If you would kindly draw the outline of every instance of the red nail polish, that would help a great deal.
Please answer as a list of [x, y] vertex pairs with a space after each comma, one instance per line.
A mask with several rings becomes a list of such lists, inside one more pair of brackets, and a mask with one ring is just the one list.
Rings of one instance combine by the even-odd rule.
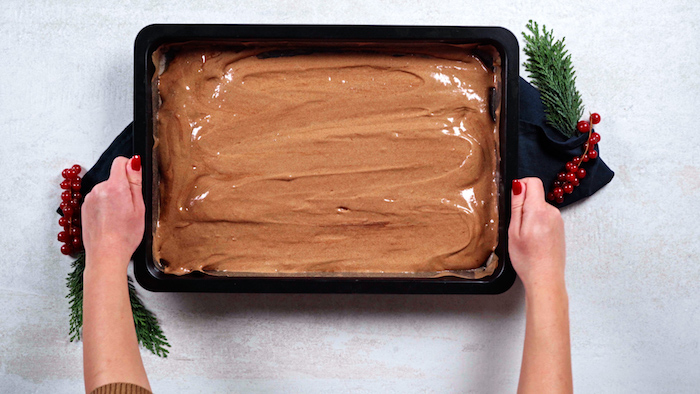
[[522, 191], [522, 185], [520, 181], [516, 179], [512, 181], [512, 190], [514, 195], [519, 195]]
[[141, 168], [141, 159], [139, 155], [134, 155], [132, 158], [131, 166], [134, 171], [139, 171]]

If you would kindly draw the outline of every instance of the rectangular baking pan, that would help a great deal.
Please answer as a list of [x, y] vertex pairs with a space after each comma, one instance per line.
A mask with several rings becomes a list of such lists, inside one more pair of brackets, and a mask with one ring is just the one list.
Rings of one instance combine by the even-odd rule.
[[[143, 158], [143, 193], [146, 204], [145, 237], [134, 257], [135, 276], [140, 285], [151, 291], [176, 292], [303, 293], [392, 293], [415, 294], [497, 294], [508, 290], [516, 278], [508, 256], [507, 228], [510, 221], [510, 187], [512, 179], [517, 177], [518, 114], [519, 98], [518, 93], [519, 51], [517, 40], [510, 31], [499, 27], [399, 26], [285, 25], [229, 25], [191, 24], [158, 24], [145, 27], [136, 37], [134, 67], [134, 152]], [[194, 273], [181, 276], [166, 274], [158, 269], [152, 257], [154, 198], [153, 136], [154, 131], [153, 122], [154, 101], [152, 83], [155, 68], [151, 56], [161, 45], [193, 41], [233, 41], [238, 40], [276, 40], [285, 41], [304, 40], [426, 43], [439, 42], [462, 44], [474, 43], [492, 45], [500, 53], [502, 78], [500, 131], [499, 240], [495, 253], [498, 258], [498, 265], [492, 275], [479, 279], [466, 279], [455, 277], [419, 278], [307, 277], [225, 277]]]

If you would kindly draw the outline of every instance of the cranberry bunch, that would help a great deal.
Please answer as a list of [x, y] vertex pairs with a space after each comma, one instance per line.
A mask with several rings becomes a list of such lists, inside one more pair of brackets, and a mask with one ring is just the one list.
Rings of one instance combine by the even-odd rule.
[[583, 154], [580, 156], [576, 156], [570, 161], [565, 164], [566, 171], [558, 173], [551, 192], [547, 194], [546, 198], [550, 201], [560, 204], [564, 202], [564, 195], [573, 193], [574, 187], [578, 186], [583, 178], [587, 175], [586, 170], [581, 167], [582, 163], [598, 158], [598, 153], [595, 149], [596, 144], [601, 140], [600, 135], [593, 130], [592, 125], [598, 124], [601, 120], [600, 114], [592, 113], [589, 117], [588, 121], [582, 120], [578, 122], [577, 128], [580, 133], [588, 133], [588, 139], [583, 145]]
[[60, 206], [63, 216], [59, 220], [59, 225], [63, 227], [63, 231], [58, 233], [58, 241], [64, 243], [61, 247], [61, 252], [66, 255], [77, 253], [82, 249], [80, 213], [80, 209], [83, 197], [80, 192], [81, 186], [81, 166], [76, 164], [69, 168], [63, 170], [62, 175], [64, 179], [59, 186], [64, 190], [61, 195], [61, 202]]

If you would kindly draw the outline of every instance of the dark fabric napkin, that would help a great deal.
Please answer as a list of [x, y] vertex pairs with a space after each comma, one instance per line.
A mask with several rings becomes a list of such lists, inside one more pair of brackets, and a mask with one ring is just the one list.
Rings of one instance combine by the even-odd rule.
[[[85, 196], [99, 183], [103, 182], [109, 178], [112, 163], [115, 158], [120, 156], [129, 157], [133, 156], [133, 123], [130, 123], [113, 141], [96, 162], [84, 175], [81, 182], [81, 194]], [[57, 211], [63, 217], [61, 209], [59, 207]]]
[[115, 158], [121, 156], [129, 158], [134, 155], [133, 148], [133, 123], [130, 123], [115, 139], [110, 145], [102, 154], [95, 164], [83, 177], [81, 187], [81, 193], [84, 197], [95, 185], [108, 179], [112, 163]]
[[[520, 83], [520, 100], [518, 177], [538, 177], [543, 181], [546, 191], [549, 192], [558, 172], [564, 171], [565, 163], [582, 152], [582, 145], [586, 140], [587, 134], [568, 139], [557, 131], [546, 125], [545, 114], [538, 90], [521, 78]], [[129, 124], [115, 139], [100, 157], [96, 163], [83, 177], [81, 191], [82, 195], [86, 195], [94, 186], [108, 178], [112, 161], [119, 156], [130, 157], [134, 154], [132, 128], [133, 124]], [[571, 195], [566, 195], [564, 203], [557, 206], [563, 207], [591, 195], [612, 180], [614, 174], [599, 157], [581, 165], [588, 173]]]
[[[520, 100], [518, 164], [518, 178], [537, 177], [541, 179], [548, 194], [552, 189], [557, 173], [564, 172], [566, 163], [575, 157], [583, 154], [583, 144], [588, 139], [588, 134], [582, 134], [572, 138], [568, 138], [546, 124], [546, 117], [539, 90], [520, 77]], [[590, 196], [611, 181], [614, 175], [613, 171], [603, 162], [599, 154], [598, 158], [581, 164], [588, 174], [582, 179], [579, 186], [575, 187], [572, 195], [565, 195], [563, 203], [555, 205], [560, 208]], [[595, 148], [600, 153], [599, 145]]]

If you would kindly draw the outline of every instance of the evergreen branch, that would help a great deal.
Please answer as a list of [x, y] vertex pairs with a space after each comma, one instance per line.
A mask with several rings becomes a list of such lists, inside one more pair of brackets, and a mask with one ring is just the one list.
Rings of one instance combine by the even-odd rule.
[[[161, 357], [167, 357], [169, 350], [165, 348], [170, 346], [159, 324], [155, 315], [145, 307], [136, 290], [130, 277], [128, 277], [128, 284], [130, 301], [135, 327], [137, 338], [140, 344], [154, 354]], [[83, 275], [85, 267], [85, 253], [81, 252], [71, 266], [74, 270], [67, 276], [66, 280], [69, 291], [68, 295], [70, 311], [70, 329], [69, 333], [71, 342], [80, 340], [83, 323]]]
[[569, 137], [575, 136], [577, 123], [583, 114], [583, 106], [581, 97], [575, 85], [576, 77], [571, 60], [571, 56], [565, 48], [564, 39], [554, 41], [553, 30], [547, 31], [543, 24], [541, 33], [537, 22], [530, 21], [526, 26], [532, 35], [523, 33], [526, 44], [524, 51], [528, 59], [523, 63], [534, 86], [539, 89], [546, 114], [548, 124]]
[[138, 340], [141, 345], [156, 355], [162, 357], [167, 357], [169, 350], [165, 349], [170, 346], [154, 314], [144, 306], [134, 286], [131, 278], [129, 276], [128, 282], [130, 301]]
[[76, 260], [70, 265], [73, 269], [66, 279], [69, 292], [69, 294], [65, 297], [69, 299], [70, 315], [70, 329], [69, 333], [71, 342], [76, 341], [81, 339], [81, 330], [83, 323], [83, 274], [85, 266], [85, 256], [84, 252], [81, 252]]

